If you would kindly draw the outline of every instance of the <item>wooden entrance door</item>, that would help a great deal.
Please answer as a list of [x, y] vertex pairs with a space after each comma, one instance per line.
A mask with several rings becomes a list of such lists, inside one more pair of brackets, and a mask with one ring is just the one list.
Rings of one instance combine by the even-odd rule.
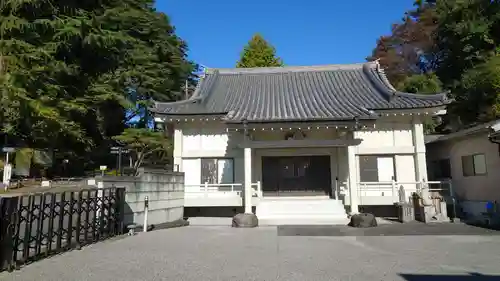
[[289, 157], [262, 157], [262, 189], [265, 196], [297, 196], [332, 195], [331, 189], [330, 156], [291, 156]]

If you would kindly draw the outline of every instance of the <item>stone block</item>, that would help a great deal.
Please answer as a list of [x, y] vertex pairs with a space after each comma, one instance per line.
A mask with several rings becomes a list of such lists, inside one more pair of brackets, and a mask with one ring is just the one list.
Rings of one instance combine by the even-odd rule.
[[411, 222], [415, 220], [415, 214], [413, 205], [405, 203], [403, 204], [398, 204], [397, 209], [398, 207], [398, 220], [402, 223], [406, 223]]
[[420, 211], [422, 215], [421, 218], [423, 219], [422, 222], [427, 223], [428, 223], [433, 221], [433, 217], [435, 214], [435, 207], [433, 206], [424, 206], [419, 208], [421, 208], [421, 211]]
[[232, 220], [232, 227], [245, 228], [250, 228], [257, 227], [258, 225], [258, 219], [256, 215], [252, 213], [241, 213], [236, 215], [235, 215]]
[[437, 222], [450, 222], [450, 218], [448, 216], [447, 218], [446, 204], [445, 202], [441, 202], [441, 210], [445, 209], [444, 210], [443, 213], [437, 213], [436, 207], [432, 206], [428, 206], [420, 207], [420, 212], [421, 216], [420, 217], [422, 222], [426, 223]]
[[372, 214], [368, 213], [362, 213], [360, 214], [356, 214], [352, 216], [351, 215], [351, 220], [349, 224], [348, 225], [352, 227], [363, 228], [372, 227], [376, 227], [377, 225], [376, 217]]
[[449, 222], [449, 218], [447, 212], [447, 203], [444, 201], [443, 201], [439, 203], [440, 205], [440, 215], [443, 219], [447, 219]]

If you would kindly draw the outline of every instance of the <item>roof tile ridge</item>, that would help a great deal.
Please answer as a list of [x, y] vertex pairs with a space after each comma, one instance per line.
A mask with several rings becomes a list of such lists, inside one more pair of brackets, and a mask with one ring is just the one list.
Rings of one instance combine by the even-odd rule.
[[214, 86], [218, 81], [220, 77], [219, 73], [216, 69], [216, 71], [212, 73], [213, 77], [211, 82], [209, 86], [208, 84], [208, 88], [204, 95], [200, 95], [197, 97], [200, 102], [200, 103], [204, 103], [208, 97], [212, 94], [214, 87]]
[[385, 73], [385, 71], [380, 64], [380, 59], [378, 59], [374, 61], [374, 63], [379, 77], [386, 87], [387, 86], [392, 92], [393, 90], [393, 94], [395, 94], [398, 92], [391, 83]]
[[207, 73], [212, 73], [217, 72], [220, 74], [266, 74], [294, 72], [302, 72], [323, 71], [346, 70], [352, 70], [361, 69], [365, 63], [355, 63], [351, 64], [328, 64], [322, 65], [300, 66], [269, 67], [242, 68], [215, 68], [207, 69]]
[[154, 108], [158, 108], [159, 105], [175, 106], [189, 104], [195, 103], [199, 102], [202, 98], [200, 95], [200, 91], [202, 83], [204, 83], [207, 75], [203, 75], [198, 82], [193, 93], [193, 95], [187, 99], [177, 101], [163, 102], [153, 100]]
[[[382, 93], [385, 98], [390, 101], [394, 98], [397, 91], [389, 82], [385, 74], [382, 74], [383, 71], [380, 65], [379, 60], [381, 59], [375, 59], [377, 60], [368, 62], [363, 65], [363, 72], [367, 77], [372, 84], [378, 91]], [[375, 78], [372, 70], [375, 70], [376, 74], [379, 79]]]
[[395, 91], [392, 93], [396, 96], [400, 96], [404, 97], [415, 98], [421, 99], [421, 98], [446, 101], [448, 100], [447, 95], [449, 91], [433, 94], [423, 94], [409, 93], [396, 90], [387, 77], [384, 70], [380, 65], [379, 60], [381, 59], [376, 59], [377, 70], [381, 79], [387, 87], [388, 87]]
[[447, 94], [449, 94], [449, 91], [441, 93], [435, 94], [420, 94], [410, 93], [399, 91], [392, 85], [387, 76], [384, 69], [380, 66], [380, 59], [376, 59], [375, 61], [371, 62], [370, 66], [375, 68], [379, 77], [382, 82], [383, 86], [387, 87], [391, 93], [390, 99], [397, 97], [403, 97], [421, 99], [427, 99], [441, 101], [445, 102], [449, 101]]
[[400, 92], [398, 91], [396, 95], [402, 97], [414, 98], [419, 99], [424, 99], [440, 101], [444, 101], [445, 102], [450, 101], [452, 100], [448, 98], [448, 93], [449, 95], [450, 91], [440, 92], [442, 93], [430, 94], [424, 94], [412, 93]]
[[204, 83], [204, 82], [206, 78], [206, 73], [204, 72], [200, 77], [200, 79], [197, 84], [194, 91], [192, 96], [186, 100], [195, 100], [199, 98], [200, 90], [202, 83]]

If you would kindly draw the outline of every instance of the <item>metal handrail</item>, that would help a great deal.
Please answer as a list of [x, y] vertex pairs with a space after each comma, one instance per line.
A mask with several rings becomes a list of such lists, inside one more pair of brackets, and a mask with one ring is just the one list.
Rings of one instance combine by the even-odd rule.
[[[228, 193], [234, 193], [241, 197], [243, 189], [243, 183], [219, 184], [211, 184], [207, 182], [203, 184], [186, 184], [185, 187], [200, 187], [200, 191], [185, 191], [186, 193], [193, 194], [193, 193], [200, 194], [205, 194], [207, 198], [209, 193], [221, 193], [219, 194]], [[260, 180], [256, 182], [251, 184], [252, 190], [252, 195], [258, 197], [262, 197], [262, 192]], [[219, 190], [220, 187], [230, 187], [230, 190]]]
[[[391, 191], [390, 196], [392, 196], [394, 202], [398, 202], [399, 192], [399, 187], [406, 185], [415, 185], [415, 188], [404, 188], [410, 191], [419, 191], [421, 187], [425, 185], [429, 187], [429, 191], [434, 192], [443, 191], [447, 191], [449, 196], [453, 199], [452, 181], [422, 181], [418, 182], [416, 181], [412, 182], [385, 181], [382, 182], [357, 182], [356, 187], [358, 191], [358, 196], [361, 201], [363, 197], [371, 197], [366, 195], [362, 195], [363, 192], [372, 191], [381, 191], [385, 193]], [[428, 185], [436, 185], [440, 185], [440, 188], [433, 188]], [[348, 182], [346, 181], [339, 183], [345, 186], [348, 186]], [[446, 188], [442, 187], [447, 184]], [[346, 190], [349, 192], [349, 189]]]

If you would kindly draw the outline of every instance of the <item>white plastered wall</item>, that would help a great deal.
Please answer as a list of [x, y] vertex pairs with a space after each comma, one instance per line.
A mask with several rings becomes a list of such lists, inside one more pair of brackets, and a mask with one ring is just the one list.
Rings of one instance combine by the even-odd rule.
[[[369, 155], [394, 156], [394, 173], [396, 181], [400, 182], [407, 189], [415, 189], [417, 184], [410, 184], [420, 179], [427, 179], [427, 173], [425, 157], [425, 145], [423, 139], [422, 120], [413, 116], [401, 116], [397, 117], [390, 117], [382, 118], [376, 124], [374, 130], [360, 131], [355, 132], [355, 137], [363, 140], [356, 150], [356, 155]], [[357, 172], [359, 180], [359, 162], [357, 158]], [[418, 157], [420, 159], [414, 160]]]
[[[354, 132], [353, 137], [363, 139], [362, 143], [355, 148], [356, 165], [355, 178], [359, 182], [359, 155], [389, 155], [394, 156], [394, 173], [398, 182], [415, 182], [417, 173], [415, 173], [416, 162], [420, 167], [420, 176], [426, 178], [425, 154], [423, 154], [424, 163], [422, 167], [422, 152], [425, 153], [425, 146], [423, 146], [423, 135], [421, 121], [412, 117], [388, 117], [380, 119], [373, 129]], [[224, 124], [217, 122], [207, 122], [201, 123], [189, 122], [180, 124], [175, 127], [174, 140], [174, 163], [179, 165], [180, 171], [186, 172], [186, 183], [199, 184], [199, 165], [196, 161], [203, 157], [218, 158], [234, 158], [234, 182], [243, 184], [244, 178], [244, 167], [243, 150], [237, 146], [243, 141], [242, 134], [238, 132], [228, 133]], [[332, 185], [336, 184], [334, 178], [338, 177], [341, 184], [348, 181], [347, 148], [343, 147], [336, 148], [327, 148], [275, 149], [252, 149], [253, 162], [252, 178], [254, 182], [262, 179], [261, 162], [261, 156], [298, 155], [330, 155], [331, 159]], [[340, 137], [340, 132], [333, 128], [328, 129], [324, 128], [317, 129], [313, 125], [310, 130], [304, 130], [307, 139], [331, 139]], [[253, 131], [254, 140], [266, 141], [283, 140], [286, 128], [282, 130], [266, 131]], [[420, 161], [415, 160], [416, 153], [420, 153]], [[405, 184], [406, 188], [415, 188], [415, 185]]]

